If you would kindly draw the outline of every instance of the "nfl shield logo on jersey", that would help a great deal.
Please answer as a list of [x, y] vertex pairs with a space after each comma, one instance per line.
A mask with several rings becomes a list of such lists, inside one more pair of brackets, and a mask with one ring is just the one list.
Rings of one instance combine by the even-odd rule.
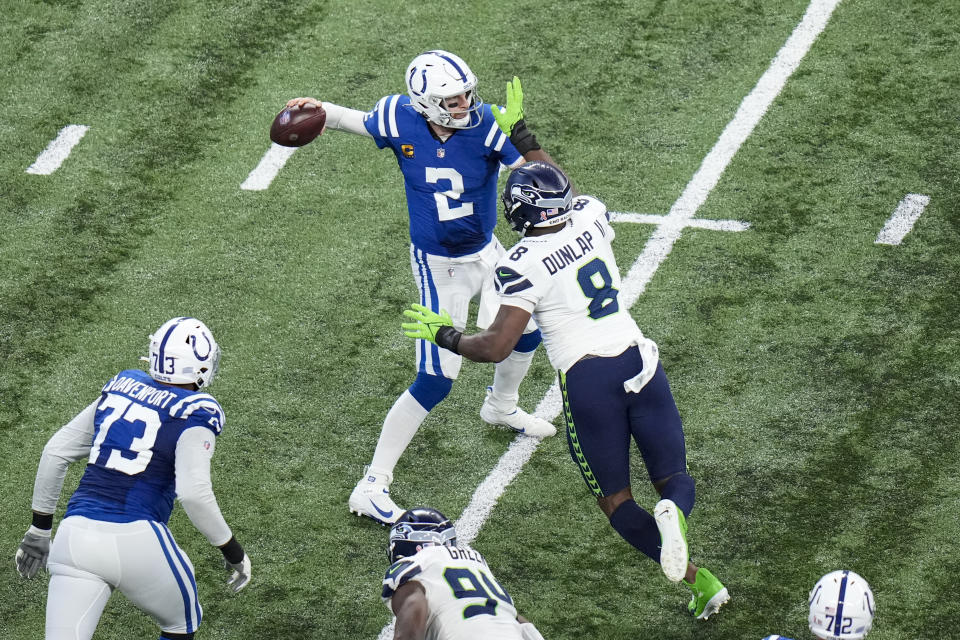
[[445, 156], [445, 149], [441, 148], [440, 147], [437, 151], [437, 157], [440, 158], [444, 158]]

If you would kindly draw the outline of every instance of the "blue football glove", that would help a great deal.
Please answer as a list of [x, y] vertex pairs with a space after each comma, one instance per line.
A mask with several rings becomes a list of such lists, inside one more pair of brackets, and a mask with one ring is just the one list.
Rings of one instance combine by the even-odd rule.
[[506, 107], [500, 107], [494, 104], [492, 109], [494, 117], [502, 131], [507, 135], [510, 136], [515, 124], [524, 118], [523, 107], [523, 94], [521, 84], [518, 77], [514, 76], [513, 80], [507, 83], [506, 98]]

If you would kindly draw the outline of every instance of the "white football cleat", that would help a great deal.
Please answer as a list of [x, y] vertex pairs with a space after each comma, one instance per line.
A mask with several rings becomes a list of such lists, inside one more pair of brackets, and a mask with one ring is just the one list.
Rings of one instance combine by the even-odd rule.
[[365, 516], [385, 526], [391, 526], [404, 511], [389, 497], [389, 485], [391, 478], [380, 474], [376, 474], [365, 471], [365, 475], [358, 483], [349, 497], [348, 504], [350, 511], [359, 516]]
[[496, 409], [491, 403], [492, 387], [487, 386], [487, 396], [480, 410], [480, 418], [489, 424], [505, 426], [519, 433], [539, 438], [545, 438], [556, 434], [556, 429], [550, 422], [534, 416], [517, 407], [509, 412], [502, 412]]
[[672, 500], [664, 499], [657, 503], [654, 510], [654, 515], [661, 537], [661, 547], [660, 562], [662, 570], [668, 579], [673, 582], [678, 582], [684, 578], [688, 565], [688, 549], [685, 536], [686, 530], [686, 524], [682, 513]]

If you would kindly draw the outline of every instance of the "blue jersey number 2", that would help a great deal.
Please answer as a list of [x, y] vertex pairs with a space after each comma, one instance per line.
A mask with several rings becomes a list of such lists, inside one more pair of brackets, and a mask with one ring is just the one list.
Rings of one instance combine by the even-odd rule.
[[498, 602], [491, 596], [495, 596], [502, 601], [512, 605], [512, 600], [508, 593], [496, 581], [491, 579], [483, 572], [479, 572], [485, 587], [475, 573], [465, 568], [447, 568], [444, 572], [444, 577], [450, 586], [456, 598], [485, 598], [485, 605], [471, 605], [464, 608], [463, 615], [465, 619], [482, 614], [495, 615]]

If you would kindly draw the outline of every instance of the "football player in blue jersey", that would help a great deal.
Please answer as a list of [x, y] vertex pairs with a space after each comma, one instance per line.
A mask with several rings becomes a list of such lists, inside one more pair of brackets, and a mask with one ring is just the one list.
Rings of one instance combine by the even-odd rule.
[[[670, 582], [683, 582], [693, 593], [687, 609], [698, 619], [707, 619], [729, 600], [728, 590], [711, 572], [688, 561], [687, 520], [695, 502], [695, 482], [687, 472], [685, 440], [679, 413], [655, 344], [642, 333], [633, 317], [617, 298], [622, 284], [611, 243], [615, 236], [604, 204], [592, 196], [575, 196], [567, 176], [553, 164], [532, 161], [511, 172], [502, 195], [506, 220], [523, 238], [496, 263], [496, 279], [501, 298], [498, 315], [486, 331], [467, 336], [451, 322], [445, 311], [438, 313], [419, 304], [404, 313], [414, 321], [402, 325], [407, 336], [425, 340], [477, 362], [495, 362], [504, 358], [532, 316], [541, 330], [548, 357], [558, 373], [571, 456], [612, 527], [630, 544], [659, 564]], [[651, 513], [637, 504], [632, 494], [630, 475], [631, 439], [641, 453], [650, 481], [661, 497]]]
[[[21, 577], [32, 578], [44, 567], [50, 571], [46, 616], [46, 640], [87, 640], [92, 637], [110, 595], [116, 588], [159, 624], [162, 640], [190, 640], [202, 619], [193, 566], [166, 526], [176, 497], [191, 521], [212, 545], [219, 547], [231, 572], [227, 586], [236, 593], [250, 582], [251, 561], [223, 518], [212, 489], [210, 467], [216, 438], [224, 427], [224, 414], [218, 402], [206, 392], [217, 371], [221, 351], [208, 328], [198, 319], [177, 316], [164, 324], [150, 338], [148, 374], [138, 369], [123, 370], [104, 385], [99, 397], [50, 438], [43, 450], [34, 486], [32, 523], [17, 550], [15, 562]], [[51, 528], [69, 463], [86, 458], [86, 468], [51, 545]]]
[[[848, 570], [837, 570], [824, 575], [811, 590], [808, 599], [809, 607], [808, 626], [813, 635], [820, 640], [863, 640], [871, 630], [875, 612], [875, 603], [872, 591], [866, 580], [856, 573]], [[782, 635], [769, 635], [762, 640], [792, 640]]]
[[[415, 57], [405, 73], [407, 93], [385, 96], [367, 113], [311, 98], [294, 98], [287, 103], [288, 108], [321, 103], [327, 114], [326, 128], [345, 131], [372, 139], [378, 148], [393, 151], [403, 176], [409, 217], [410, 261], [421, 304], [433, 310], [448, 309], [455, 327], [466, 328], [470, 300], [480, 297], [477, 326], [487, 327], [498, 308], [491, 269], [505, 250], [493, 234], [497, 219], [497, 184], [500, 165], [515, 167], [527, 160], [550, 160], [525, 125], [522, 109], [522, 91], [518, 78], [508, 84], [508, 102], [503, 110], [484, 103], [477, 94], [477, 78], [461, 58], [446, 51], [432, 50]], [[350, 496], [349, 510], [387, 525], [395, 521], [402, 511], [389, 496], [395, 466], [430, 411], [448, 395], [461, 367], [461, 357], [422, 340], [416, 343], [417, 376], [411, 386], [398, 398], [386, 416], [372, 460]], [[479, 415], [486, 423], [503, 425], [530, 436], [544, 437], [556, 434], [554, 425], [517, 407], [519, 387], [542, 338], [532, 321], [511, 349], [511, 354], [498, 364]]]

